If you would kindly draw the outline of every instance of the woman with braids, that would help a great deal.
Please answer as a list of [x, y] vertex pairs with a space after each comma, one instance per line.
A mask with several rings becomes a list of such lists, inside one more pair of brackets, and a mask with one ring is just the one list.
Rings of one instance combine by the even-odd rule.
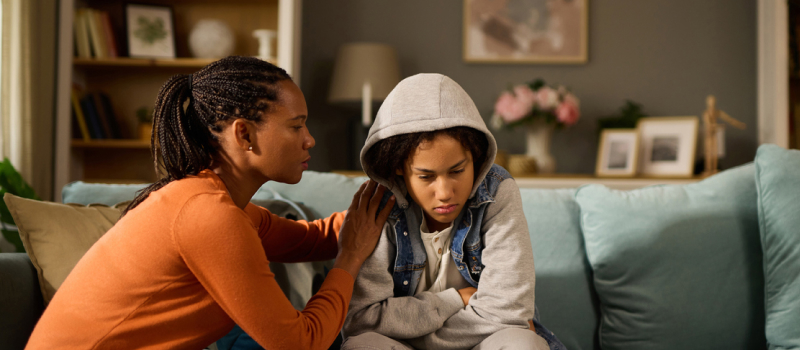
[[364, 264], [358, 277], [343, 331], [346, 337], [342, 349], [539, 349], [564, 349], [556, 337], [538, 322], [534, 301], [535, 276], [532, 249], [518, 187], [507, 171], [493, 164], [497, 147], [494, 139], [467, 93], [454, 81], [440, 74], [419, 74], [401, 81], [386, 98], [379, 110], [361, 153], [362, 166], [372, 179], [388, 187], [397, 199], [375, 250]]
[[[32, 333], [27, 349], [202, 349], [227, 333], [236, 323], [266, 349], [327, 349], [340, 332], [359, 267], [374, 248], [391, 206], [378, 213], [378, 205], [385, 191], [373, 182], [364, 183], [355, 195], [349, 210], [315, 222], [298, 222], [278, 217], [248, 202], [260, 186], [269, 180], [297, 184], [306, 168], [314, 141], [305, 125], [308, 113], [303, 95], [284, 70], [252, 57], [229, 57], [212, 63], [193, 75], [178, 75], [169, 79], [159, 92], [154, 117], [153, 154], [161, 179], [139, 193], [118, 222], [83, 257], [59, 289]], [[337, 260], [319, 291], [299, 313], [284, 296], [268, 267], [268, 261], [289, 262], [331, 259]]]

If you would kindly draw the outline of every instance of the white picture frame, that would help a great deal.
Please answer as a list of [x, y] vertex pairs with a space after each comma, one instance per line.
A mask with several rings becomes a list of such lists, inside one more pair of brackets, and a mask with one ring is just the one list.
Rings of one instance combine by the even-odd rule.
[[697, 116], [682, 116], [680, 117], [650, 117], [642, 118], [638, 121], [637, 126], [640, 142], [639, 163], [641, 168], [639, 170], [640, 175], [648, 177], [692, 177], [693, 173], [697, 146], [697, 136], [699, 121]]
[[596, 176], [601, 177], [632, 177], [636, 176], [639, 159], [639, 135], [636, 129], [603, 129], [600, 139], [596, 167]]
[[162, 6], [131, 3], [125, 5], [126, 34], [128, 45], [128, 53], [131, 58], [176, 58], [175, 39], [175, 33], [172, 8], [168, 6]]

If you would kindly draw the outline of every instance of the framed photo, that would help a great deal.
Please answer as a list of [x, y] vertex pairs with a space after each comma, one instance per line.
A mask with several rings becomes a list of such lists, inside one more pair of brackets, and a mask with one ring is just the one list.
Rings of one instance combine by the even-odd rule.
[[697, 142], [698, 118], [693, 116], [686, 117], [649, 117], [640, 119], [638, 123], [637, 128], [641, 142], [640, 149], [640, 173], [645, 176], [668, 177], [691, 177], [693, 173]]
[[639, 141], [637, 129], [606, 129], [602, 131], [598, 152], [596, 170], [596, 175], [602, 177], [632, 177], [636, 175], [638, 159]]
[[127, 3], [125, 9], [126, 28], [129, 57], [146, 58], [175, 58], [175, 40], [173, 16], [171, 7], [130, 3]]
[[574, 64], [586, 63], [588, 58], [588, 0], [515, 0], [507, 1], [485, 0], [464, 0], [463, 47], [463, 57], [466, 62], [485, 63], [529, 63]]

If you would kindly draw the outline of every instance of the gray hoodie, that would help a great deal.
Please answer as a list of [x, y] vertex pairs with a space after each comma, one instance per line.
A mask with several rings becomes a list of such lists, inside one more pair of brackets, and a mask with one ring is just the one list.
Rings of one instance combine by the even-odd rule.
[[[474, 347], [490, 335], [505, 328], [528, 328], [528, 321], [534, 317], [534, 298], [535, 276], [531, 245], [518, 187], [513, 179], [509, 178], [501, 182], [494, 196], [494, 202], [489, 204], [480, 228], [484, 247], [481, 263], [485, 265], [477, 291], [465, 307], [457, 291], [451, 288], [438, 293], [423, 292], [414, 296], [395, 297], [393, 293], [392, 269], [397, 251], [393, 221], [386, 223], [376, 249], [363, 265], [355, 284], [353, 295], [343, 331], [346, 337], [369, 332], [374, 332], [406, 342], [418, 349], [466, 349]], [[361, 153], [362, 165], [368, 176], [392, 190], [401, 209], [409, 206], [422, 212], [417, 205], [406, 200], [407, 191], [404, 183], [391, 183], [388, 179], [380, 178], [363, 162], [367, 150], [380, 140], [401, 134], [439, 130], [459, 126], [466, 126], [485, 132], [489, 145], [487, 161], [481, 167], [471, 193], [473, 197], [493, 163], [497, 149], [495, 139], [486, 126], [472, 100], [462, 88], [450, 78], [439, 74], [420, 74], [405, 79], [398, 84], [382, 104]]]

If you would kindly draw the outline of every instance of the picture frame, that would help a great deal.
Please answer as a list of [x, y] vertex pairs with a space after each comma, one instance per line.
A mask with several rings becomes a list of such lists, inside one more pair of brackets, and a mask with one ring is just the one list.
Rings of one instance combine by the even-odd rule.
[[636, 176], [639, 159], [639, 134], [637, 129], [604, 129], [601, 135], [598, 150], [596, 169], [596, 176], [601, 177], [632, 177]]
[[176, 58], [174, 18], [172, 8], [168, 6], [154, 5], [135, 3], [125, 3], [126, 36], [128, 44], [128, 55], [133, 58]]
[[692, 177], [696, 153], [699, 119], [695, 116], [684, 116], [680, 117], [649, 117], [641, 118], [636, 125], [640, 140], [639, 163], [641, 167], [639, 171], [641, 175], [651, 177]]
[[571, 64], [585, 64], [588, 60], [588, 18], [589, 0], [520, 0], [512, 2], [499, 2], [492, 0], [464, 0], [463, 39], [463, 58], [465, 62], [472, 63]]

